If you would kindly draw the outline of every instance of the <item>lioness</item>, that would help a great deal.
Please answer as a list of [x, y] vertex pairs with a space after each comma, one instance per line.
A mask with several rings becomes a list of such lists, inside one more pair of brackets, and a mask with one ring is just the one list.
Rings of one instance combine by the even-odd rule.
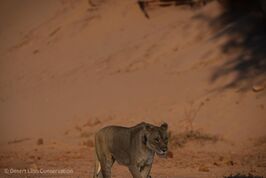
[[160, 156], [166, 156], [168, 148], [167, 146], [168, 142], [168, 136], [167, 132], [168, 126], [165, 122], [159, 127], [144, 122], [132, 127], [109, 126], [102, 129], [96, 133], [95, 138], [96, 164], [95, 162], [94, 178], [111, 178], [111, 169], [113, 164], [115, 160], [120, 164], [127, 166], [133, 177], [134, 178], [151, 178], [150, 173], [155, 153]]

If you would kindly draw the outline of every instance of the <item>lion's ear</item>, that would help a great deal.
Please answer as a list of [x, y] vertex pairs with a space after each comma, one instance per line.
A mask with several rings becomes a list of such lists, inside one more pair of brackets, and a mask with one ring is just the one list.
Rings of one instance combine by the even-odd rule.
[[162, 123], [164, 124], [160, 124], [162, 125], [160, 126], [163, 130], [167, 130], [168, 128], [168, 124], [166, 123]]
[[149, 124], [146, 124], [145, 126], [145, 130], [150, 132], [152, 130], [153, 126]]

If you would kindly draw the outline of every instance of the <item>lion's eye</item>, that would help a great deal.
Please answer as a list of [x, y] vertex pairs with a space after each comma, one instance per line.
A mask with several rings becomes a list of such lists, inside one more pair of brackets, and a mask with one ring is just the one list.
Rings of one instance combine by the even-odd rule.
[[158, 136], [155, 140], [158, 144], [159, 143], [160, 139]]

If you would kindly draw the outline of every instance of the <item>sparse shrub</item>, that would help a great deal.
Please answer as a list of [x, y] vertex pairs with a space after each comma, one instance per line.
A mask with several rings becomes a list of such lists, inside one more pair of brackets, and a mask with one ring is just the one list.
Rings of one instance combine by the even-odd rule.
[[203, 133], [199, 131], [193, 130], [189, 130], [191, 131], [186, 131], [176, 135], [172, 135], [172, 133], [170, 133], [170, 143], [174, 146], [182, 147], [186, 145], [187, 143], [192, 142], [197, 142], [201, 144], [208, 143], [215, 143], [220, 140], [222, 140], [219, 136], [205, 133]]

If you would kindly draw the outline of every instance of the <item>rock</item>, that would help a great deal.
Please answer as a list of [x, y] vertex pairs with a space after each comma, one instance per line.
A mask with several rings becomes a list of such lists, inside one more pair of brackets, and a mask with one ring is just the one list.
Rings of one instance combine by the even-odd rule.
[[198, 170], [201, 172], [209, 172], [210, 171], [208, 167], [203, 165], [201, 165]]
[[217, 166], [221, 166], [222, 165], [216, 162], [214, 162], [213, 165]]
[[265, 85], [256, 84], [255, 86], [254, 84], [252, 88], [254, 92], [259, 92], [265, 89]]
[[93, 135], [91, 132], [87, 131], [86, 132], [82, 132], [80, 135], [80, 137], [84, 137], [87, 138]]
[[43, 139], [41, 138], [40, 137], [37, 141], [37, 145], [43, 145], [44, 143]]
[[16, 139], [12, 141], [9, 141], [8, 144], [20, 143], [26, 141], [30, 140], [30, 138], [25, 138], [23, 139]]
[[77, 125], [76, 127], [75, 125], [75, 128], [77, 131], [82, 132], [82, 128], [81, 127]]
[[34, 159], [35, 159], [35, 156], [34, 155], [30, 155], [29, 158]]
[[101, 121], [97, 119], [98, 120], [94, 120], [96, 121], [92, 124], [95, 126], [101, 123]]
[[233, 166], [235, 163], [231, 160], [227, 161], [226, 160], [226, 165]]
[[37, 170], [38, 168], [38, 166], [34, 163], [30, 165], [30, 168]]
[[223, 155], [222, 157], [221, 155], [219, 158], [219, 161], [223, 161], [224, 159]]
[[88, 141], [84, 141], [83, 144], [85, 146], [89, 147], [93, 147], [94, 145], [93, 141], [91, 140], [86, 140]]
[[173, 158], [173, 152], [169, 151], [167, 153], [167, 158]]
[[33, 52], [33, 54], [35, 54], [39, 53], [39, 50], [37, 49], [36, 48]]
[[69, 135], [69, 132], [71, 131], [68, 130], [64, 132], [64, 135]]

